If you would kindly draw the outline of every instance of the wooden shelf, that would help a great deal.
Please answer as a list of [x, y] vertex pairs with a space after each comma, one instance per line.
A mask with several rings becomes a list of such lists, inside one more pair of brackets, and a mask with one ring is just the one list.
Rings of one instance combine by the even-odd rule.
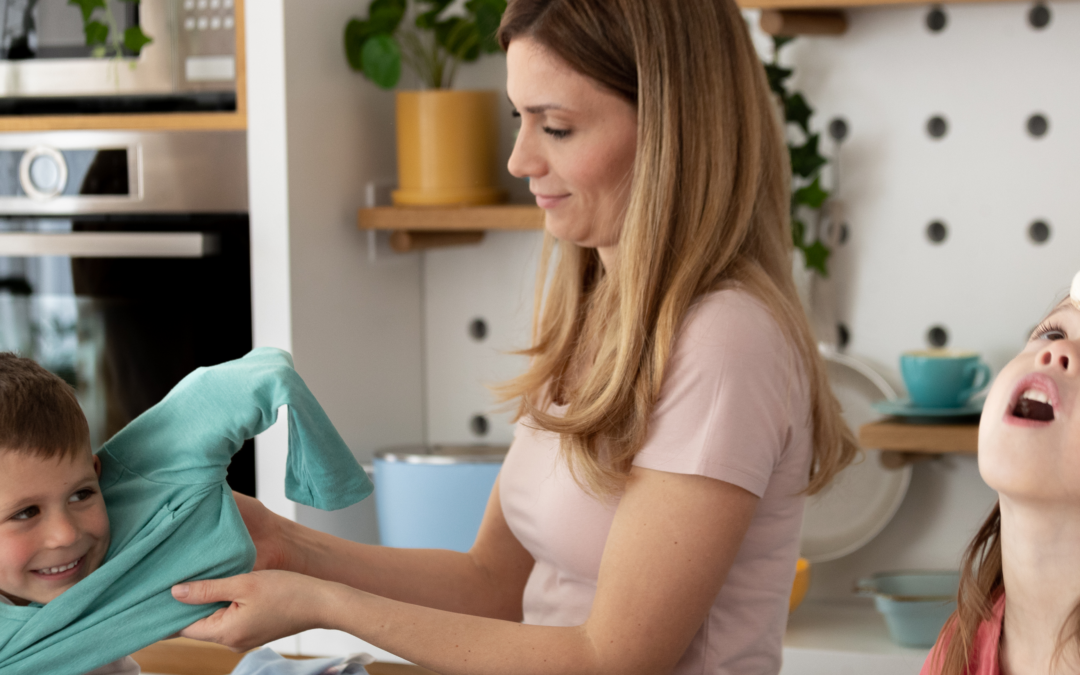
[[878, 449], [882, 451], [881, 461], [885, 466], [895, 467], [941, 454], [952, 453], [973, 455], [977, 453], [978, 437], [978, 424], [912, 424], [893, 417], [880, 421], [864, 425], [859, 430], [858, 440], [861, 447]]
[[530, 205], [492, 205], [467, 207], [385, 207], [367, 208], [359, 210], [358, 227], [363, 230], [450, 231], [509, 230], [543, 230], [543, 211], [538, 207]]
[[[895, 5], [909, 5], [913, 4], [930, 6], [925, 0], [736, 0], [739, 6], [746, 9], [835, 9], [869, 7]], [[1008, 0], [945, 0], [944, 4], [952, 4], [957, 3], [968, 4], [980, 2], [1003, 2]]]
[[391, 232], [390, 245], [394, 250], [403, 253], [422, 249], [480, 243], [486, 230], [503, 230], [526, 231], [544, 229], [544, 212], [538, 207], [530, 205], [502, 205], [485, 206], [429, 207], [380, 207], [361, 209], [358, 216], [358, 227], [362, 230], [382, 230]]
[[70, 130], [129, 130], [152, 131], [215, 130], [243, 130], [247, 128], [246, 102], [246, 90], [245, 17], [243, 0], [235, 0], [234, 13], [236, 37], [236, 112], [129, 114], [75, 115], [26, 116], [0, 116], [0, 132], [16, 132]]

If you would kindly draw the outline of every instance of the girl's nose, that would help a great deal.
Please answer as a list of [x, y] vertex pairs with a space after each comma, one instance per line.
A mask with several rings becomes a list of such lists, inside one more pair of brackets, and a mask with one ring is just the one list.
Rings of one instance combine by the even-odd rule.
[[1076, 375], [1080, 370], [1080, 351], [1078, 351], [1076, 341], [1063, 339], [1052, 341], [1037, 354], [1037, 362], [1040, 367], [1057, 371], [1069, 375]]

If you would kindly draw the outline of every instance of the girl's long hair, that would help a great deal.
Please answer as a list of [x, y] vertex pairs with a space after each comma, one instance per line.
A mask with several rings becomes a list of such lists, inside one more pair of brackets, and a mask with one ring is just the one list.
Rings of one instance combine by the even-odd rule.
[[[1000, 503], [995, 506], [967, 548], [962, 562], [957, 609], [945, 625], [931, 655], [935, 662], [941, 665], [939, 675], [968, 675], [979, 625], [991, 617], [993, 606], [1005, 590], [1004, 586], [1001, 535], [1001, 518]], [[1061, 628], [1055, 659], [1062, 657], [1069, 646], [1080, 650], [1080, 605], [1077, 604]]]
[[[577, 482], [598, 496], [618, 493], [647, 435], [650, 416], [659, 395], [678, 328], [694, 300], [713, 290], [740, 287], [765, 304], [792, 346], [809, 389], [814, 448], [807, 493], [817, 492], [857, 455], [857, 447], [831, 391], [811, 329], [797, 297], [792, 275], [792, 245], [789, 220], [790, 170], [776, 107], [740, 11], [731, 0], [510, 0], [497, 37], [504, 49], [518, 36], [533, 39], [581, 73], [636, 106], [638, 121], [636, 156], [614, 269], [604, 270], [596, 251], [546, 236], [537, 284], [532, 346], [523, 352], [532, 358], [527, 372], [495, 389], [504, 401], [519, 400], [518, 417], [529, 417], [537, 427], [560, 434], [562, 452]], [[547, 413], [554, 402], [568, 405], [563, 416]]]

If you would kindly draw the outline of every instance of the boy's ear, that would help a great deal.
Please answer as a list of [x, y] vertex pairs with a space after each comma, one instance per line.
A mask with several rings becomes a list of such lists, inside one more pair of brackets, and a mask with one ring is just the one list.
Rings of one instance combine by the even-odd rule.
[[93, 458], [94, 469], [97, 476], [100, 480], [102, 469], [100, 457], [95, 454]]

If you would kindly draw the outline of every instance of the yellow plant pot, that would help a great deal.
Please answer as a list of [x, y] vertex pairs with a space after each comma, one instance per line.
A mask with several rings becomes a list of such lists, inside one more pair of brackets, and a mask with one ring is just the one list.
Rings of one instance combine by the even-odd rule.
[[495, 91], [403, 91], [397, 93], [396, 106], [399, 188], [391, 194], [395, 205], [473, 205], [497, 203], [505, 200], [505, 192], [497, 187], [498, 142], [497, 95]]
[[804, 558], [798, 558], [796, 566], [796, 573], [793, 585], [793, 589], [789, 601], [789, 612], [794, 611], [804, 599], [808, 590], [810, 582], [810, 562]]

